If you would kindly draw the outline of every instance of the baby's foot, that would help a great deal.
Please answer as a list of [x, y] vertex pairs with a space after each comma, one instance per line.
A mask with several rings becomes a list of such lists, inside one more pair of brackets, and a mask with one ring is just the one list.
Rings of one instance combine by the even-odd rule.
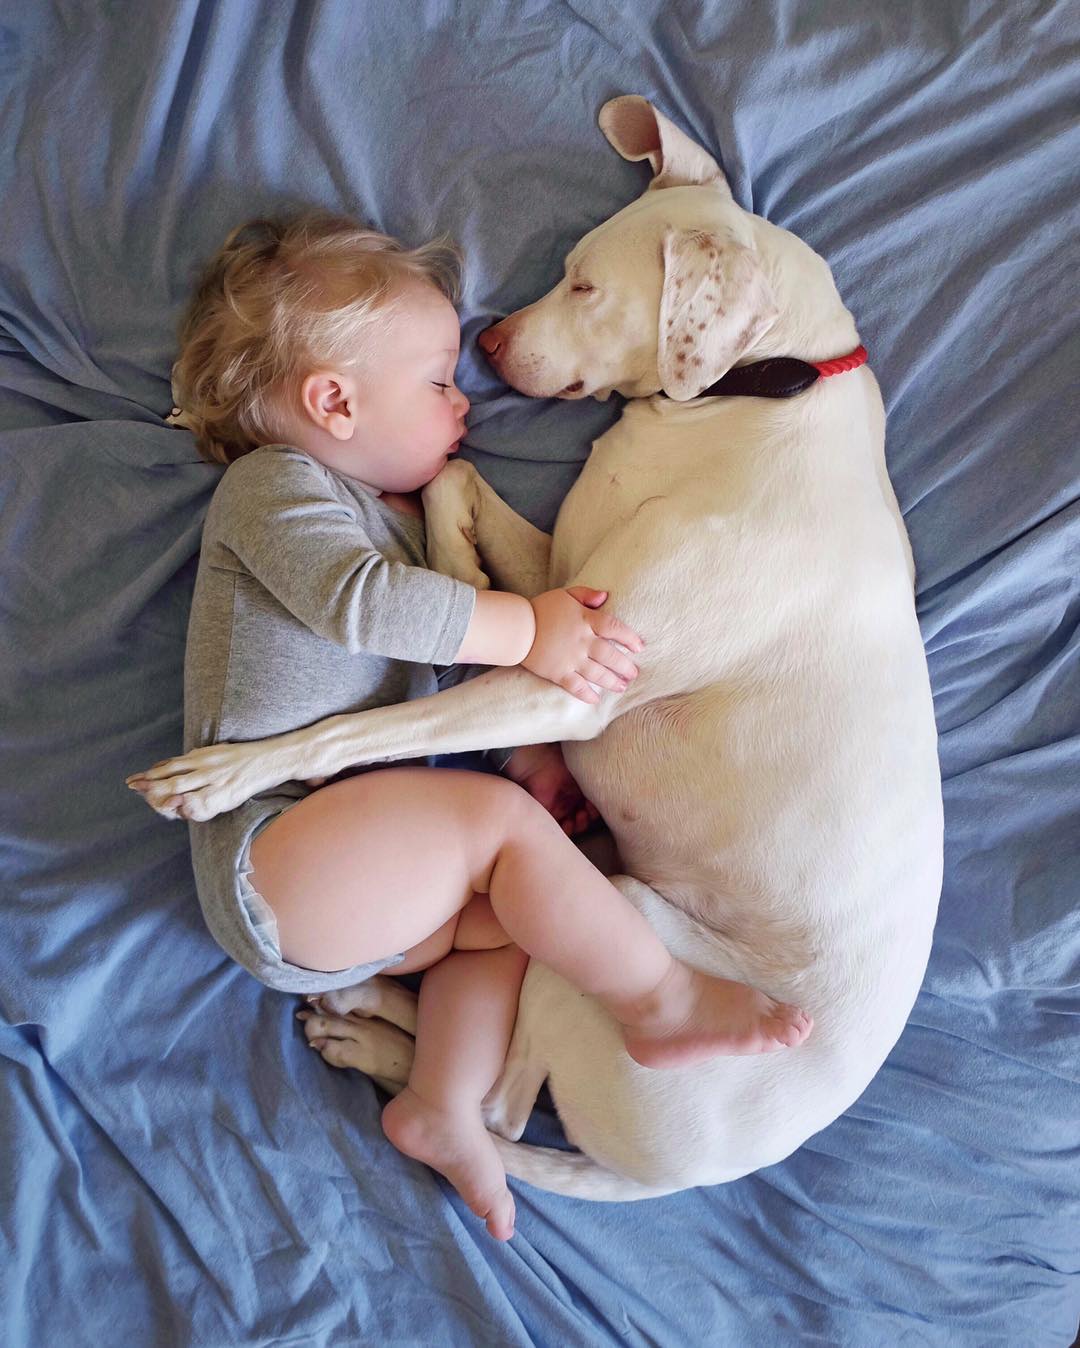
[[447, 1178], [473, 1212], [486, 1220], [488, 1230], [496, 1239], [509, 1240], [514, 1234], [515, 1203], [506, 1185], [505, 1171], [492, 1139], [483, 1125], [480, 1113], [461, 1116], [449, 1114], [425, 1101], [408, 1086], [384, 1108], [382, 1115], [384, 1133], [398, 1150], [436, 1169]]
[[652, 995], [646, 1008], [632, 1021], [623, 1021], [625, 1045], [631, 1057], [648, 1068], [682, 1067], [716, 1055], [751, 1055], [793, 1048], [808, 1038], [814, 1020], [798, 1007], [777, 1001], [747, 984], [710, 977], [676, 960], [672, 969]]

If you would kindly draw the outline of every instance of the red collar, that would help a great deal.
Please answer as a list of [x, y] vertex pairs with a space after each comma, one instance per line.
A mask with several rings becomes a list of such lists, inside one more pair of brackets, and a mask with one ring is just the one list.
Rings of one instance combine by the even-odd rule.
[[848, 355], [820, 362], [807, 362], [793, 358], [782, 357], [772, 358], [731, 369], [723, 377], [696, 396], [747, 396], [773, 398], [785, 398], [794, 396], [806, 390], [820, 378], [826, 378], [852, 370], [866, 363], [868, 356], [865, 347], [860, 345]]

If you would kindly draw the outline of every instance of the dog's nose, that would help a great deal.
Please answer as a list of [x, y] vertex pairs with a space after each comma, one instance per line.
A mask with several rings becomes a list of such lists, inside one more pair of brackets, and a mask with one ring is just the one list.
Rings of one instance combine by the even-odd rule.
[[501, 338], [497, 330], [500, 324], [496, 324], [481, 332], [478, 337], [478, 343], [488, 356], [492, 356], [497, 353], [502, 343]]

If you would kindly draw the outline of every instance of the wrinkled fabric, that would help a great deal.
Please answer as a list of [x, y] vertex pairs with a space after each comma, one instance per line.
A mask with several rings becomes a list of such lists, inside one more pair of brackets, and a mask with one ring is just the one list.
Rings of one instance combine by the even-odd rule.
[[[481, 3], [41, 3], [0, 11], [0, 703], [2, 898], [0, 957], [0, 1338], [4, 1342], [515, 1344], [1069, 1344], [1080, 1315], [1080, 1017], [1078, 608], [1080, 496], [1072, 396], [1076, 373], [1077, 10], [1065, 0], [807, 6], [790, 0]], [[218, 472], [197, 459], [189, 434], [164, 425], [177, 322], [193, 277], [232, 226], [249, 216], [314, 204], [355, 213], [413, 243], [445, 229], [467, 254], [461, 382], [473, 403], [466, 454], [519, 511], [548, 528], [594, 437], [612, 423], [618, 404], [533, 402], [505, 390], [474, 348], [478, 330], [553, 285], [574, 240], [641, 192], [648, 172], [614, 154], [595, 125], [605, 99], [641, 92], [723, 162], [738, 201], [803, 237], [830, 262], [887, 399], [889, 465], [911, 536], [939, 727], [946, 814], [946, 879], [927, 982], [900, 1043], [860, 1101], [785, 1163], [729, 1185], [629, 1206], [575, 1203], [517, 1185], [518, 1235], [499, 1246], [437, 1177], [395, 1153], [381, 1134], [377, 1091], [308, 1051], [289, 998], [262, 988], [215, 947], [198, 913], [184, 826], [164, 823], [124, 787], [124, 776], [180, 749], [184, 639], [202, 521]], [[562, 1146], [557, 1122], [539, 1109], [525, 1137]]]

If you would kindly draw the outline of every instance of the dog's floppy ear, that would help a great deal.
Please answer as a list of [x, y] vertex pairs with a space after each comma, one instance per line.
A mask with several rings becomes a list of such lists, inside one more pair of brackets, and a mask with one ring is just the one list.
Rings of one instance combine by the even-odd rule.
[[702, 230], [670, 228], [663, 237], [664, 278], [659, 314], [658, 371], [663, 391], [678, 402], [690, 399], [721, 377], [773, 325], [779, 313], [769, 284], [754, 252], [729, 236]]
[[601, 109], [598, 120], [602, 132], [620, 155], [630, 161], [649, 160], [654, 176], [648, 190], [685, 185], [714, 185], [730, 195], [726, 180], [716, 161], [641, 96], [627, 95], [610, 100]]

